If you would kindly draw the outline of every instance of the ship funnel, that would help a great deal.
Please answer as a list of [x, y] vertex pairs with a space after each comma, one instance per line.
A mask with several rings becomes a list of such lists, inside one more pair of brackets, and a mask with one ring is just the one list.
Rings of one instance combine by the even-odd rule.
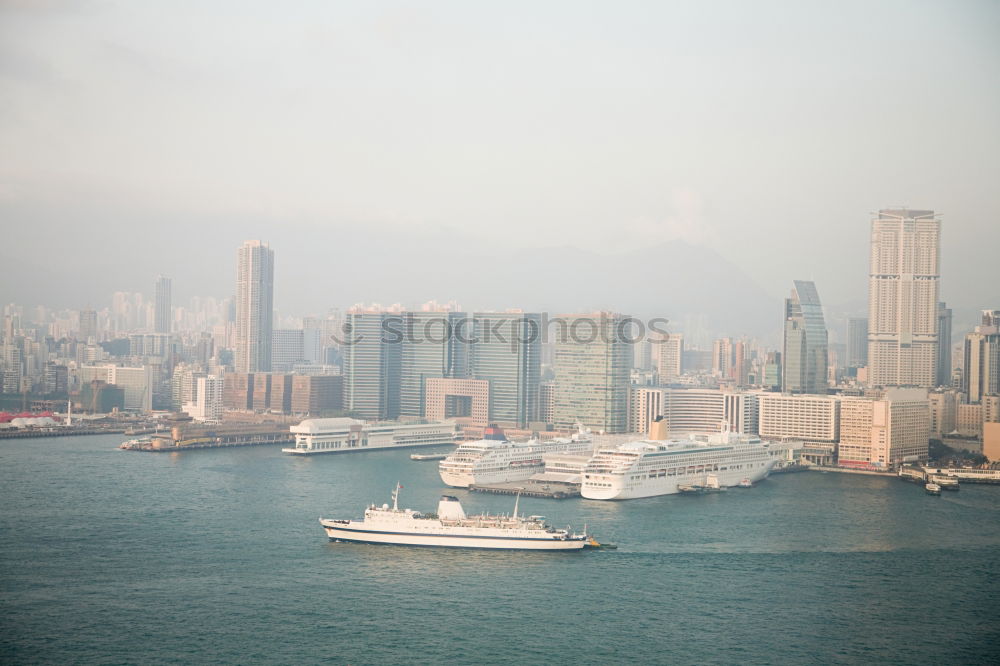
[[459, 520], [467, 518], [459, 500], [455, 497], [451, 496], [442, 496], [438, 505], [438, 517], [443, 520]]
[[657, 441], [663, 441], [669, 439], [668, 421], [661, 416], [657, 416], [650, 425], [648, 434], [650, 440]]

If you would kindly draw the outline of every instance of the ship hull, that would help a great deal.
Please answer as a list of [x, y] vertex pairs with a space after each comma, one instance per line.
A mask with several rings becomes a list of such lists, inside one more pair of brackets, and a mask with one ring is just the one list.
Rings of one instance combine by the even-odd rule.
[[[620, 500], [635, 499], [680, 493], [679, 486], [701, 483], [705, 481], [705, 474], [670, 477], [660, 477], [628, 483], [625, 479], [624, 476], [613, 476], [609, 486], [595, 486], [584, 483], [581, 489], [581, 496], [586, 499], [603, 500]], [[736, 487], [745, 479], [749, 478], [752, 483], [756, 483], [768, 477], [774, 464], [772, 460], [767, 466], [748, 474], [745, 470], [710, 472], [717, 477], [721, 487]]]
[[581, 538], [563, 539], [525, 538], [482, 535], [412, 534], [370, 530], [351, 527], [339, 527], [323, 524], [324, 530], [331, 541], [387, 545], [462, 548], [502, 550], [530, 550], [551, 552], [583, 550], [587, 542]]

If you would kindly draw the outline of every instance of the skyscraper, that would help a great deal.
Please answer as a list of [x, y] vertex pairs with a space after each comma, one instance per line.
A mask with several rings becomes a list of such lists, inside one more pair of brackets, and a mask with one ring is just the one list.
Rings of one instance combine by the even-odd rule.
[[603, 312], [583, 315], [564, 315], [559, 318], [554, 359], [555, 383], [555, 425], [566, 430], [578, 423], [596, 430], [612, 433], [626, 432], [628, 428], [628, 406], [630, 390], [630, 368], [632, 352], [630, 340], [621, 335], [626, 319], [624, 315]]
[[938, 343], [939, 347], [935, 385], [940, 386], [946, 386], [951, 384], [952, 364], [951, 337], [952, 321], [952, 310], [946, 307], [946, 303], [939, 302], [937, 312]]
[[425, 380], [431, 378], [456, 378], [465, 376], [468, 353], [464, 332], [466, 313], [439, 311], [401, 312], [404, 331], [401, 342], [400, 416], [424, 416], [426, 389]]
[[868, 361], [868, 318], [853, 317], [848, 319], [847, 364], [850, 367], [858, 367], [865, 366]]
[[782, 391], [793, 393], [825, 394], [827, 390], [828, 336], [819, 295], [813, 282], [795, 280], [791, 297], [785, 300], [785, 320], [784, 329]]
[[938, 329], [937, 312], [939, 289], [939, 255], [940, 221], [932, 210], [887, 209], [881, 211], [872, 219], [869, 291], [869, 383], [874, 386], [907, 386], [932, 387], [936, 381], [938, 350]]
[[970, 403], [978, 403], [987, 395], [1000, 393], [1000, 325], [1000, 310], [983, 311], [982, 324], [975, 327], [974, 331], [966, 336], [964, 350], [964, 360], [963, 391]]
[[473, 313], [471, 321], [471, 337], [467, 326], [465, 334], [471, 342], [469, 353], [469, 373], [473, 378], [489, 381], [490, 397], [490, 419], [500, 423], [522, 428], [538, 418], [542, 328], [541, 315], [536, 313], [508, 312], [504, 313]]
[[155, 284], [154, 295], [154, 332], [167, 334], [171, 333], [171, 292], [172, 286], [171, 279], [161, 275], [157, 277]]
[[403, 328], [403, 318], [401, 314], [376, 311], [355, 311], [347, 314], [344, 327], [342, 348], [344, 367], [344, 407], [365, 419], [396, 419], [400, 412], [400, 383], [402, 342], [399, 335]]
[[236, 319], [236, 354], [235, 363], [237, 372], [268, 372], [271, 368], [272, 323], [273, 315], [273, 281], [274, 255], [268, 245], [258, 240], [247, 241], [239, 248], [237, 260]]
[[655, 368], [658, 374], [660, 384], [668, 384], [674, 381], [681, 375], [683, 367], [683, 355], [684, 347], [682, 334], [665, 334], [650, 342], [653, 350]]
[[80, 340], [85, 342], [91, 339], [96, 339], [97, 335], [97, 312], [89, 308], [79, 312], [79, 324]]

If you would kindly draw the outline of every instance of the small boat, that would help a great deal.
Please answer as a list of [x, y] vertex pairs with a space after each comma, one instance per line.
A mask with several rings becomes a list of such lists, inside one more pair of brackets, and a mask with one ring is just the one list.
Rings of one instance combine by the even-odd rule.
[[727, 488], [720, 485], [717, 476], [713, 474], [707, 476], [704, 484], [686, 484], [677, 486], [679, 492], [684, 493], [696, 493], [700, 494], [725, 491]]
[[430, 453], [424, 454], [414, 453], [410, 455], [411, 460], [420, 461], [424, 461], [443, 460], [450, 454], [446, 453], [434, 453]]
[[941, 496], [941, 486], [935, 483], [927, 483], [925, 486], [925, 490], [927, 494], [937, 496]]
[[741, 488], [745, 489], [748, 488], [752, 488], [753, 484], [749, 478], [745, 478], [737, 484], [737, 488]]

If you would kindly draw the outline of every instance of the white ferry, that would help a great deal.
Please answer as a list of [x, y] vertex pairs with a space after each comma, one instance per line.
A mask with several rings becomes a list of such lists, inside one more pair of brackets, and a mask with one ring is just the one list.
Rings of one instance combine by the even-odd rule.
[[581, 492], [583, 498], [603, 500], [639, 498], [677, 493], [685, 488], [714, 486], [727, 487], [751, 485], [767, 477], [778, 459], [769, 451], [769, 445], [756, 436], [724, 431], [720, 433], [705, 435], [692, 434], [688, 440], [646, 440], [629, 442], [614, 448], [601, 448], [590, 460], [584, 470]]
[[543, 455], [549, 453], [589, 454], [593, 452], [594, 445], [589, 433], [582, 430], [568, 438], [557, 438], [545, 441], [535, 440], [520, 443], [508, 441], [501, 428], [491, 425], [485, 429], [483, 440], [461, 443], [455, 451], [439, 463], [439, 472], [442, 482], [449, 486], [465, 488], [474, 485], [498, 484], [529, 479], [532, 475], [545, 471]]
[[517, 500], [512, 516], [487, 514], [467, 517], [457, 497], [442, 496], [436, 514], [425, 514], [409, 509], [398, 509], [398, 494], [401, 487], [398, 483], [392, 494], [392, 505], [370, 506], [366, 509], [363, 520], [339, 519], [319, 519], [330, 541], [402, 545], [517, 550], [561, 551], [578, 551], [595, 543], [584, 534], [577, 534], [547, 526], [542, 516], [519, 516]]

